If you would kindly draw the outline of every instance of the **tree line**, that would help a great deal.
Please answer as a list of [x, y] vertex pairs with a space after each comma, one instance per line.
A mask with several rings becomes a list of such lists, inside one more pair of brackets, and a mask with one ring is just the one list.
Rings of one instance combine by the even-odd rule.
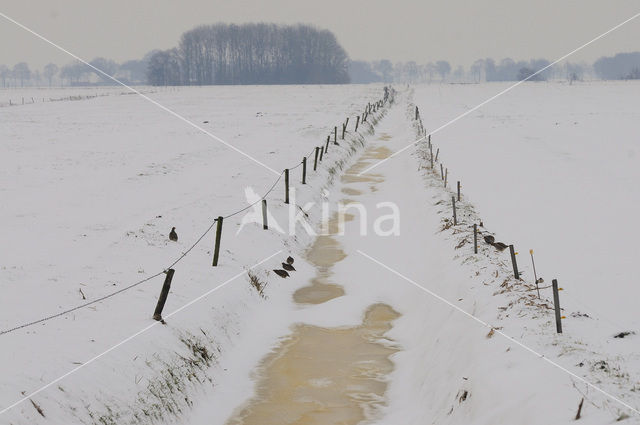
[[[153, 50], [141, 58], [119, 63], [99, 56], [89, 63], [129, 85], [275, 84], [352, 83], [407, 83], [504, 81], [562, 79], [572, 82], [584, 79], [640, 79], [640, 52], [622, 53], [609, 57], [602, 57], [591, 64], [564, 61], [539, 72], [551, 63], [546, 59], [520, 60], [505, 58], [498, 61], [491, 58], [479, 59], [467, 67], [458, 64], [454, 69], [448, 61], [442, 60], [421, 64], [411, 61], [393, 63], [386, 59], [371, 61], [350, 60], [331, 32], [304, 25], [282, 26], [271, 24], [217, 24], [197, 27], [183, 34], [177, 47], [166, 50]], [[0, 82], [3, 87], [112, 85], [116, 83], [83, 63], [76, 61], [60, 67], [52, 62], [41, 69], [32, 70], [25, 61], [12, 66], [0, 65]]]
[[640, 52], [632, 52], [630, 53], [621, 53], [611, 57], [602, 57], [595, 62], [593, 66], [595, 72], [598, 77], [602, 79], [612, 80], [619, 79], [640, 79]]
[[[41, 69], [32, 70], [26, 62], [20, 62], [11, 67], [0, 64], [0, 82], [3, 87], [48, 86], [78, 86], [101, 85], [112, 85], [117, 84], [83, 62], [75, 61], [59, 67], [56, 63], [49, 63]], [[112, 60], [100, 57], [93, 59], [90, 64], [123, 82], [129, 84], [146, 84], [147, 80], [148, 55], [141, 60], [130, 60], [120, 64]]]
[[337, 84], [349, 82], [348, 67], [348, 56], [331, 31], [317, 29], [308, 25], [244, 24], [221, 24], [203, 25], [186, 32], [181, 36], [178, 47], [154, 53], [149, 60], [147, 78], [151, 85], [218, 85], [241, 84]]
[[517, 81], [527, 79], [534, 81], [543, 81], [551, 78], [576, 80], [581, 79], [589, 72], [589, 65], [571, 63], [567, 62], [547, 68], [550, 62], [545, 59], [522, 60], [516, 61], [510, 58], [505, 58], [497, 62], [491, 58], [477, 60], [470, 66], [466, 68], [460, 64], [453, 68], [448, 61], [443, 60], [421, 64], [414, 61], [392, 63], [389, 59], [369, 62], [365, 61], [351, 61], [349, 71], [353, 83], [393, 82], [414, 83], [455, 82], [466, 83], [488, 81]]

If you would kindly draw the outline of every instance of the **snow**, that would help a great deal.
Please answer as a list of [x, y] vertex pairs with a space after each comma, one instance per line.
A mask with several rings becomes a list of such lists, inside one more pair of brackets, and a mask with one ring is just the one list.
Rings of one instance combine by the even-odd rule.
[[[340, 199], [355, 199], [367, 207], [369, 230], [375, 218], [390, 211], [378, 207], [379, 202], [393, 201], [400, 209], [400, 235], [358, 235], [359, 220], [348, 223], [339, 241], [347, 256], [334, 267], [333, 281], [345, 287], [346, 295], [315, 306], [297, 307], [290, 298], [295, 290], [308, 284], [315, 271], [301, 256], [313, 239], [298, 226], [295, 237], [249, 224], [237, 234], [243, 215], [224, 221], [221, 267], [210, 268], [213, 233], [178, 265], [165, 311], [171, 312], [273, 254], [277, 255], [253, 270], [268, 285], [263, 300], [242, 275], [189, 307], [33, 397], [47, 415], [43, 419], [28, 401], [0, 416], [7, 423], [100, 423], [128, 423], [138, 413], [138, 422], [183, 423], [223, 423], [253, 395], [258, 364], [297, 323], [330, 327], [359, 325], [368, 306], [383, 301], [400, 313], [386, 342], [402, 348], [392, 359], [396, 367], [390, 375], [386, 406], [373, 414], [372, 421], [385, 424], [543, 424], [572, 422], [584, 394], [583, 424], [612, 423], [623, 411], [633, 417], [626, 423], [640, 423], [637, 415], [522, 347], [517, 342], [638, 408], [638, 336], [614, 339], [617, 332], [637, 330], [634, 303], [638, 296], [630, 276], [638, 230], [630, 221], [638, 210], [635, 122], [638, 85], [632, 83], [528, 84], [521, 86], [431, 137], [449, 174], [449, 190], [429, 171], [424, 142], [373, 169], [382, 182], [348, 183], [328, 172], [331, 166], [349, 167], [364, 150], [357, 137], [334, 148], [305, 188], [298, 183], [300, 168], [292, 172], [298, 206], [315, 200], [308, 219], [318, 229], [325, 189], [334, 212]], [[79, 287], [91, 300], [165, 268], [204, 231], [214, 218], [245, 206], [245, 186], [263, 194], [276, 176], [134, 96], [107, 96], [76, 102], [39, 103], [1, 110], [3, 151], [2, 215], [11, 249], [3, 249], [0, 330], [82, 303]], [[277, 170], [295, 164], [349, 115], [353, 117], [382, 94], [382, 86], [286, 87], [191, 88], [152, 93], [152, 97]], [[6, 406], [152, 323], [150, 318], [162, 281], [161, 276], [135, 289], [59, 319], [2, 336], [0, 406]], [[417, 103], [427, 130], [437, 127], [506, 87], [500, 84], [420, 86], [402, 91], [371, 134], [363, 132], [366, 147], [384, 146], [395, 152], [418, 138], [412, 116]], [[552, 311], [540, 306], [552, 297], [546, 288], [540, 301], [533, 299], [528, 249], [535, 249], [537, 275], [560, 280], [565, 334], [556, 336]], [[478, 219], [499, 240], [516, 245], [523, 282], [513, 280], [508, 256], [481, 242], [478, 256], [468, 244], [456, 249]], [[188, 369], [179, 358], [191, 355], [179, 338], [200, 342], [214, 355], [210, 365]], [[463, 200], [459, 205], [460, 226], [449, 228], [451, 189], [461, 179]], [[296, 258], [296, 274], [284, 281], [269, 271], [290, 254]], [[268, 200], [275, 221], [287, 223], [281, 185]], [[187, 385], [176, 394], [157, 382], [172, 368]], [[167, 415], [153, 394], [158, 388], [181, 414]], [[431, 295], [429, 291], [501, 331], [488, 336], [490, 329]], [[171, 226], [178, 228], [179, 244], [166, 241]], [[345, 187], [361, 189], [362, 195], [343, 195]], [[352, 144], [358, 150], [351, 157], [346, 148]]]
[[[2, 196], [7, 200], [0, 211], [9, 243], [3, 251], [2, 312], [0, 326], [2, 330], [50, 315], [83, 302], [80, 288], [90, 301], [162, 270], [191, 245], [218, 215], [226, 215], [247, 205], [243, 191], [247, 186], [262, 194], [275, 182], [275, 175], [170, 116], [137, 96], [107, 96], [83, 101], [42, 103], [2, 109]], [[381, 95], [381, 86], [349, 86], [279, 87], [249, 87], [188, 88], [152, 94], [154, 99], [278, 170], [295, 164], [315, 146], [323, 143], [331, 128]], [[54, 385], [34, 398], [42, 407], [48, 421], [72, 416], [87, 423], [89, 410], [95, 414], [134, 401], [136, 393], [148, 387], [158, 363], [169, 362], [174, 351], [185, 351], [179, 336], [204, 332], [218, 347], [230, 339], [252, 317], [244, 312], [262, 305], [243, 278], [216, 294], [216, 309], [194, 307], [172, 319], [167, 328], [156, 327], [59, 383], [64, 391]], [[149, 325], [163, 278], [159, 278], [95, 305], [51, 321], [2, 336], [4, 349], [1, 354], [0, 406], [8, 406]], [[178, 265], [165, 312], [172, 311], [283, 248], [287, 251], [297, 245], [274, 231], [264, 232], [255, 224], [234, 237], [234, 227], [240, 226], [241, 215], [225, 221], [220, 267], [210, 267], [213, 232]], [[3, 415], [13, 423], [35, 423], [43, 420], [27, 401]], [[325, 171], [297, 195], [302, 202], [318, 193], [327, 178]], [[270, 198], [270, 209], [283, 222], [282, 183]], [[180, 238], [177, 244], [169, 243], [166, 236], [174, 225]], [[340, 159], [337, 151], [323, 160], [325, 165]], [[262, 275], [273, 266], [264, 266], [256, 271]], [[299, 170], [292, 172], [292, 179], [299, 179]], [[270, 307], [279, 303], [274, 294]]]

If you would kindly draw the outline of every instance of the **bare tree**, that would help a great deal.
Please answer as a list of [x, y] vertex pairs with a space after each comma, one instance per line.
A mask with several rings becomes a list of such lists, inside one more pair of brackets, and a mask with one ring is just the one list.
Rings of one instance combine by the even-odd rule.
[[3, 87], [6, 87], [6, 80], [11, 77], [11, 70], [5, 65], [0, 65], [0, 77], [2, 80]]
[[96, 68], [102, 72], [100, 72], [93, 68], [88, 69], [93, 73], [104, 83], [109, 83], [113, 81], [105, 75], [103, 73], [113, 77], [118, 69], [118, 65], [115, 61], [101, 57], [97, 57], [90, 62], [91, 65]]
[[184, 84], [181, 78], [180, 58], [177, 49], [170, 49], [172, 50], [158, 51], [152, 54], [149, 60], [147, 75], [148, 84], [159, 86], [178, 85]]
[[470, 69], [471, 73], [475, 76], [476, 80], [476, 82], [480, 82], [482, 79], [482, 72], [484, 68], [484, 60], [480, 59], [478, 59], [472, 64]]
[[437, 72], [441, 75], [441, 80], [444, 81], [447, 76], [451, 71], [451, 67], [449, 63], [449, 62], [441, 60], [436, 63], [436, 68]]
[[75, 85], [79, 84], [80, 80], [86, 77], [89, 72], [90, 68], [84, 64], [80, 62], [73, 62], [62, 67], [60, 71], [60, 78], [68, 80], [69, 85]]
[[19, 79], [21, 87], [24, 87], [24, 82], [29, 80], [31, 77], [31, 71], [29, 68], [28, 64], [24, 62], [20, 62], [13, 67], [13, 74], [14, 78]]
[[49, 86], [50, 88], [52, 85], [52, 79], [58, 72], [59, 71], [58, 66], [52, 63], [48, 63], [44, 68], [43, 73], [44, 77], [48, 80]]

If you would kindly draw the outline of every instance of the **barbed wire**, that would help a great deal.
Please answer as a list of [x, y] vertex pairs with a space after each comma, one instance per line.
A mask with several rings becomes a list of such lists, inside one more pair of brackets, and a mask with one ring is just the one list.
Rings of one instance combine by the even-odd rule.
[[77, 306], [55, 314], [30, 322], [22, 324], [6, 330], [0, 331], [0, 335], [2, 335], [24, 328], [56, 318], [86, 307], [104, 300], [135, 287], [165, 273], [164, 269], [163, 271], [157, 273], [121, 289], [96, 299]]
[[[206, 230], [198, 237], [194, 243], [173, 262], [163, 270], [118, 290], [95, 299], [55, 314], [50, 315], [40, 319], [29, 322], [4, 330], [0, 331], [0, 336], [28, 327], [54, 319], [84, 308], [115, 296], [149, 281], [165, 273], [180, 262], [197, 246], [212, 229], [216, 224], [219, 218], [215, 218], [210, 224]], [[227, 219], [246, 211], [264, 200], [275, 188], [282, 178], [284, 171], [282, 171], [272, 185], [261, 198], [245, 207], [227, 215], [221, 218]], [[287, 170], [293, 170], [301, 166], [304, 161], [301, 161], [293, 167]], [[305, 158], [308, 158], [311, 154], [315, 152], [316, 146], [311, 151]]]

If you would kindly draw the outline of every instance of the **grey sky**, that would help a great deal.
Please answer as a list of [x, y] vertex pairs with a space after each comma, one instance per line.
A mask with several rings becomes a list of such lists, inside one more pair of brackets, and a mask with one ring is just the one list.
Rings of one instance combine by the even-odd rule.
[[[198, 24], [220, 22], [248, 22], [309, 23], [332, 30], [353, 59], [370, 59], [413, 60], [424, 62], [445, 59], [455, 64], [468, 65], [478, 58], [486, 57], [524, 59], [543, 57], [551, 60], [565, 53], [640, 11], [640, 3], [636, 0], [541, 0], [533, 1], [511, 0], [422, 0], [182, 0], [0, 0], [0, 11], [8, 15], [86, 59], [102, 56], [122, 61], [141, 57], [151, 49], [175, 47], [181, 33]], [[12, 65], [23, 59], [38, 68], [49, 62], [64, 64], [71, 59], [0, 17], [0, 63]], [[601, 56], [619, 52], [640, 50], [640, 17], [621, 29], [576, 55], [572, 60], [593, 60]]]

